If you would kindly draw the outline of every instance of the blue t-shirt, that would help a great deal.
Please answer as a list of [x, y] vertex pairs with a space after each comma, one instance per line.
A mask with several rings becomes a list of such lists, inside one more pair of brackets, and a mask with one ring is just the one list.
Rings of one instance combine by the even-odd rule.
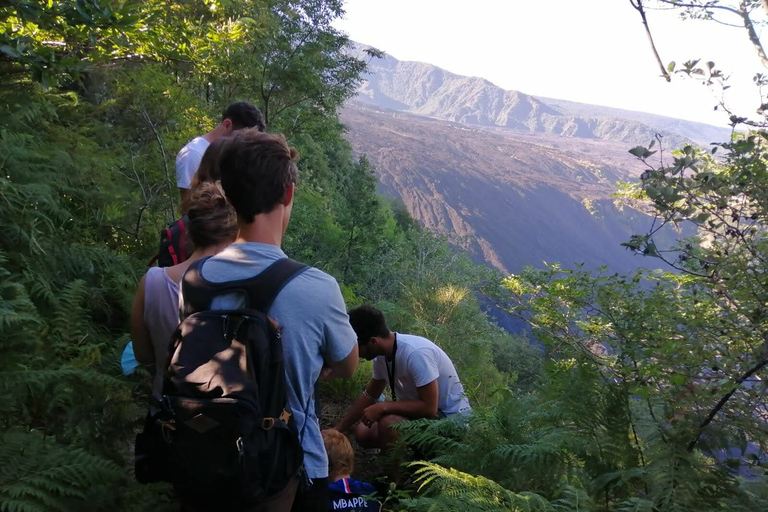
[[[287, 382], [288, 403], [295, 419], [304, 451], [304, 464], [309, 478], [324, 478], [328, 476], [328, 462], [315, 409], [313, 392], [325, 359], [330, 362], [340, 361], [347, 357], [356, 345], [357, 338], [349, 323], [346, 307], [338, 284], [333, 277], [315, 268], [310, 267], [290, 281], [278, 294], [268, 313], [282, 328], [284, 359]], [[250, 278], [258, 274], [276, 261], [287, 256], [279, 247], [267, 244], [248, 242], [233, 244], [203, 263], [201, 274], [208, 281], [218, 283]], [[243, 297], [232, 294], [213, 299], [212, 309], [237, 309], [243, 305]]]
[[329, 484], [329, 511], [362, 512], [379, 512], [381, 509], [381, 504], [377, 501], [369, 497], [375, 493], [375, 489], [373, 485], [350, 478], [345, 478]]

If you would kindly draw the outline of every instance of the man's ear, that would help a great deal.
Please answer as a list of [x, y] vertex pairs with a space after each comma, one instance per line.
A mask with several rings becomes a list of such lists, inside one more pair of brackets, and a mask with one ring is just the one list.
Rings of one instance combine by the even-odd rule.
[[227, 118], [222, 121], [222, 125], [223, 125], [227, 133], [232, 133], [234, 130], [233, 124], [231, 120]]
[[293, 201], [295, 189], [295, 184], [291, 183], [286, 187], [282, 203], [284, 206], [288, 206]]

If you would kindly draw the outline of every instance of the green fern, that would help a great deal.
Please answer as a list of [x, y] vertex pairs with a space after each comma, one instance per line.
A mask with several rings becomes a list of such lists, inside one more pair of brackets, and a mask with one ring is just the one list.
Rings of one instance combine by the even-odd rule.
[[427, 462], [416, 462], [411, 465], [418, 468], [415, 473], [420, 492], [426, 490], [424, 499], [404, 500], [402, 504], [413, 509], [424, 510], [424, 504], [431, 510], [470, 511], [471, 510], [489, 512], [497, 511], [518, 512], [549, 512], [555, 510], [547, 500], [534, 493], [513, 493], [494, 482], [481, 476], [474, 476]]
[[93, 496], [92, 489], [102, 482], [124, 478], [124, 470], [115, 464], [75, 448], [63, 446], [34, 432], [9, 431], [0, 435], [0, 511], [4, 512], [71, 511], [82, 510], [82, 502], [87, 499], [98, 499], [93, 504], [93, 510], [99, 509], [98, 502], [107, 501]]

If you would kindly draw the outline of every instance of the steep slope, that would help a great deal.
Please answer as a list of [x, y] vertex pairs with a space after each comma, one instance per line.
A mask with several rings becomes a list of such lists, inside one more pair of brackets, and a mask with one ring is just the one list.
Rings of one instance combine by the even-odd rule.
[[578, 139], [496, 128], [487, 130], [380, 109], [353, 102], [342, 111], [342, 119], [349, 129], [347, 136], [357, 154], [367, 154], [378, 174], [382, 193], [402, 199], [412, 214], [426, 227], [447, 234], [470, 251], [478, 261], [485, 261], [501, 269], [514, 272], [526, 265], [542, 266], [543, 262], [560, 262], [567, 266], [583, 263], [592, 268], [606, 263], [613, 271], [628, 271], [641, 266], [654, 266], [658, 261], [633, 256], [619, 245], [632, 234], [648, 228], [650, 219], [633, 210], [617, 211], [611, 200], [614, 181], [628, 179], [642, 170], [627, 152], [627, 144], [610, 141]]
[[[646, 144], [660, 131], [674, 147], [683, 146], [688, 140], [674, 133], [663, 131], [633, 120], [598, 116], [587, 116], [570, 113], [561, 107], [551, 106], [532, 96], [516, 91], [507, 91], [482, 78], [460, 76], [429, 64], [407, 61], [400, 61], [390, 56], [371, 60], [365, 79], [358, 90], [357, 100], [380, 108], [391, 109], [427, 117], [471, 125], [488, 127], [495, 126], [516, 130], [529, 131], [583, 138], [594, 138]], [[356, 50], [361, 53], [363, 46], [359, 45]]]

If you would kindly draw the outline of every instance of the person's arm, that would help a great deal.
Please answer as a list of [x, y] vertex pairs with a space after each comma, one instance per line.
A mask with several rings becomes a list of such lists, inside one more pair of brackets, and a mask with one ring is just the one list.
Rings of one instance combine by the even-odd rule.
[[337, 282], [332, 277], [326, 276], [328, 285], [324, 287], [325, 297], [324, 301], [326, 305], [323, 309], [321, 318], [323, 333], [323, 343], [321, 350], [324, 362], [321, 374], [321, 379], [326, 380], [338, 378], [348, 378], [352, 376], [357, 368], [359, 360], [357, 337], [349, 322], [349, 318], [341, 291]]
[[361, 419], [364, 424], [369, 425], [377, 421], [383, 415], [393, 414], [413, 419], [422, 418], [432, 418], [437, 415], [439, 399], [439, 388], [437, 380], [439, 376], [438, 365], [433, 351], [428, 349], [419, 349], [409, 354], [406, 360], [405, 370], [417, 388], [417, 399], [378, 403], [366, 409]]
[[373, 378], [369, 383], [366, 388], [365, 392], [360, 395], [345, 415], [334, 428], [341, 432], [345, 432], [355, 424], [362, 416], [364, 411], [372, 405], [376, 403], [376, 399], [382, 394], [386, 386], [386, 381]]
[[438, 382], [435, 380], [425, 385], [417, 388], [418, 399], [414, 400], [393, 401], [389, 401], [377, 403], [366, 408], [361, 415], [361, 420], [365, 425], [369, 426], [376, 422], [384, 415], [397, 415], [412, 419], [425, 418], [432, 418], [436, 417], [438, 412], [439, 392]]
[[130, 320], [130, 330], [134, 353], [136, 359], [140, 364], [147, 365], [152, 365], [155, 361], [154, 351], [148, 330], [144, 322], [145, 292], [145, 285], [146, 275], [141, 279], [133, 301]]
[[356, 343], [347, 357], [339, 361], [333, 362], [325, 361], [324, 366], [321, 372], [320, 380], [328, 380], [340, 378], [349, 378], [353, 376], [359, 362], [358, 347]]

